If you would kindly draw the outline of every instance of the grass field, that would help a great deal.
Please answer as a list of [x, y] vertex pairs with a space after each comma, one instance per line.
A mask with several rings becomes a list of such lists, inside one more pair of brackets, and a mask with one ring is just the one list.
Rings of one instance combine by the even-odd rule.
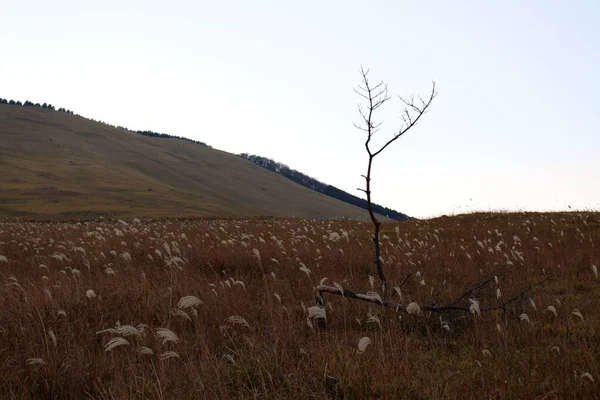
[[[600, 282], [596, 273], [600, 262], [600, 213], [476, 214], [383, 225], [383, 260], [391, 286], [405, 284], [390, 299], [403, 305], [399, 311], [326, 293], [325, 329], [318, 329], [318, 321], [308, 316], [315, 304], [315, 288], [321, 280], [363, 293], [379, 290], [372, 258], [369, 223], [307, 220], [232, 220], [98, 221], [86, 223], [27, 223], [6, 221], [0, 225], [0, 273], [4, 284], [0, 288], [0, 398], [143, 398], [186, 399], [209, 398], [274, 398], [527, 399], [598, 398], [600, 374]], [[493, 276], [490, 282], [459, 301], [458, 305], [468, 307], [477, 301], [481, 309], [509, 302], [505, 311], [476, 312], [406, 313], [403, 306], [413, 302], [422, 307], [452, 303], [473, 284]], [[531, 284], [546, 279], [544, 283], [524, 293]]]
[[367, 218], [366, 211], [303, 187], [279, 175], [232, 154], [182, 140], [147, 137], [71, 114], [38, 108], [0, 105], [0, 217], [22, 217], [34, 219], [91, 219], [101, 217], [211, 217], [216, 215], [235, 218], [263, 216], [310, 218]]

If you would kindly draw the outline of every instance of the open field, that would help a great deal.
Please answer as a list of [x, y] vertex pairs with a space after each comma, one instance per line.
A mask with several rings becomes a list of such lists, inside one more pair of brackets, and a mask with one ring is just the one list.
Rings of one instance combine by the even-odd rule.
[[[323, 279], [360, 292], [379, 291], [373, 262], [369, 223], [343, 221], [283, 220], [204, 221], [191, 220], [42, 223], [3, 222], [0, 229], [0, 398], [345, 398], [404, 398], [408, 399], [499, 398], [524, 399], [597, 398], [600, 388], [600, 283], [595, 266], [600, 266], [600, 213], [476, 214], [383, 225], [383, 258], [390, 286], [404, 284], [390, 299], [404, 305], [399, 311], [326, 293], [326, 326], [321, 331], [316, 320], [308, 318], [307, 308], [315, 305], [315, 286]], [[456, 303], [467, 308], [477, 300], [481, 310], [506, 303], [506, 311], [407, 314], [403, 307], [413, 301], [422, 306], [452, 304], [468, 287], [489, 277], [493, 279]], [[358, 341], [367, 336], [371, 344], [359, 352]], [[545, 283], [518, 297], [527, 287], [546, 278]]]

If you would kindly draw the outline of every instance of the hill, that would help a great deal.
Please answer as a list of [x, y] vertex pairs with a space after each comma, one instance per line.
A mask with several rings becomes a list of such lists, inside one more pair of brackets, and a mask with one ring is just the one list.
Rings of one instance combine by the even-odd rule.
[[92, 218], [100, 216], [123, 217], [145, 216], [152, 217], [246, 217], [267, 216], [317, 218], [366, 218], [366, 211], [308, 189], [238, 156], [187, 140], [170, 139], [149, 134], [141, 134], [87, 119], [69, 112], [60, 112], [47, 108], [0, 104], [0, 217], [53, 218]]
[[[268, 158], [252, 154], [242, 153], [240, 157], [247, 159], [262, 167], [277, 173], [301, 185], [329, 196], [364, 209], [368, 211], [368, 204], [367, 200], [351, 194], [331, 185], [323, 183], [318, 180], [291, 168], [284, 164], [280, 163]], [[372, 204], [373, 211], [390, 219], [399, 220], [405, 220], [411, 218], [406, 215], [397, 211], [382, 206], [377, 204]]]

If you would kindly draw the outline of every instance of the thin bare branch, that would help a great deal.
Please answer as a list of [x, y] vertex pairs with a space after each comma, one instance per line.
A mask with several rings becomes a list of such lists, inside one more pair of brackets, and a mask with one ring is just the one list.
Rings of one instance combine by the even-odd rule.
[[[362, 97], [368, 101], [369, 101], [369, 97], [366, 95], [362, 93], [355, 88], [356, 89], [353, 89], [355, 93]], [[362, 89], [361, 87], [360, 89]]]
[[359, 130], [363, 131], [368, 132], [368, 129], [356, 124], [356, 123], [353, 122], [354, 127]]
[[449, 305], [453, 306], [465, 298], [469, 296], [474, 292], [482, 288], [487, 285], [493, 281], [495, 281], [496, 277], [501, 277], [506, 275], [510, 271], [506, 271], [506, 272], [490, 274], [488, 277], [476, 283], [472, 288], [464, 290], [462, 294], [452, 303]]
[[405, 125], [399, 129], [399, 131], [387, 142], [377, 151], [373, 153], [373, 158], [379, 154], [392, 143], [402, 136], [414, 126], [415, 126], [422, 116], [430, 106], [437, 93], [435, 90], [435, 81], [432, 85], [432, 90], [429, 99], [420, 107], [414, 106], [414, 98], [411, 99], [411, 101], [407, 101], [401, 98], [405, 105], [414, 111], [414, 115], [410, 113], [409, 109], [405, 109], [404, 112], [403, 118]]
[[402, 283], [397, 287], [402, 288], [407, 281], [408, 279], [412, 274], [413, 273], [409, 273], [405, 278]]

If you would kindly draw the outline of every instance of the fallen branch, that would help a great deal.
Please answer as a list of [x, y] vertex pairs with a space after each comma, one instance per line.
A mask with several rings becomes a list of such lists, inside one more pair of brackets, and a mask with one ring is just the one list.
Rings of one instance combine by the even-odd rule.
[[[324, 306], [324, 302], [323, 293], [329, 293], [342, 296], [346, 298], [356, 299], [380, 305], [387, 308], [393, 308], [398, 312], [402, 311], [407, 313], [405, 305], [384, 300], [378, 295], [372, 294], [357, 293], [351, 290], [325, 285], [318, 285], [316, 289], [318, 290], [317, 302], [320, 306]], [[447, 305], [440, 305], [420, 306], [421, 310], [439, 313], [453, 310], [467, 312], [472, 312], [471, 306], [457, 306], [456, 304], [483, 285], [477, 285], [473, 289], [463, 294], [456, 300]], [[547, 277], [542, 280], [530, 285], [517, 295], [497, 306], [483, 308], [479, 308], [479, 312], [487, 312], [497, 310], [501, 310], [515, 314], [507, 308], [511, 304], [520, 299], [527, 294], [534, 288], [541, 285], [552, 277]], [[489, 282], [486, 279], [485, 283]]]
[[459, 302], [466, 297], [470, 296], [474, 292], [482, 288], [493, 281], [498, 277], [507, 275], [511, 270], [500, 273], [493, 273], [487, 278], [479, 282], [474, 284], [472, 288], [468, 290], [464, 290], [461, 296], [457, 298], [454, 302], [449, 305], [454, 306]]
[[320, 297], [322, 298], [322, 293], [325, 292], [343, 296], [343, 297], [357, 299], [362, 300], [368, 302], [375, 303], [383, 306], [392, 308], [397, 307], [402, 307], [402, 305], [398, 303], [394, 303], [384, 300], [379, 296], [374, 296], [370, 294], [357, 293], [353, 291], [345, 289], [341, 290], [336, 287], [325, 285], [320, 285], [316, 287]]

